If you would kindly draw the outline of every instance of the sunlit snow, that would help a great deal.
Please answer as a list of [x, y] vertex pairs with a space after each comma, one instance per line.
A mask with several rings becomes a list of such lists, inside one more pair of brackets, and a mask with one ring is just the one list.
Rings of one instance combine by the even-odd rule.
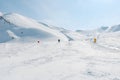
[[[0, 72], [0, 80], [120, 80], [120, 36], [120, 32], [106, 32], [106, 31], [101, 33], [96, 31], [93, 36], [93, 33], [89, 32], [83, 34], [79, 32], [71, 31], [60, 28], [55, 28], [43, 25], [33, 20], [24, 17], [24, 18], [15, 16], [19, 14], [12, 14], [5, 18], [6, 20], [11, 22], [6, 23], [4, 19], [0, 19]], [[93, 38], [96, 37], [98, 42], [94, 43], [93, 42]], [[24, 23], [18, 20], [23, 20], [24, 20], [29, 22]], [[57, 38], [61, 39], [61, 42], [58, 43]], [[33, 39], [34, 40], [30, 41], [27, 39], [29, 36], [29, 39]], [[45, 35], [46, 38], [42, 37], [41, 36], [41, 35]], [[37, 40], [41, 40], [38, 44]], [[32, 33], [36, 34], [34, 35], [30, 34]], [[11, 37], [15, 37], [12, 40]], [[28, 29], [28, 28], [32, 28], [33, 29]], [[54, 39], [49, 39], [49, 38], [53, 38]], [[36, 35], [40, 35], [40, 36], [36, 36]], [[17, 21], [16, 18], [18, 19]], [[23, 18], [21, 19], [18, 18]], [[38, 32], [41, 31], [40, 33]]]

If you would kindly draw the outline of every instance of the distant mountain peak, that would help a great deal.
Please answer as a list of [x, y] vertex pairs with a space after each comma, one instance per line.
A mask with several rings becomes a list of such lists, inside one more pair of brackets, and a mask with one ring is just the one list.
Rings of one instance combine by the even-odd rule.
[[113, 26], [108, 29], [108, 32], [116, 32], [120, 31], [120, 24]]

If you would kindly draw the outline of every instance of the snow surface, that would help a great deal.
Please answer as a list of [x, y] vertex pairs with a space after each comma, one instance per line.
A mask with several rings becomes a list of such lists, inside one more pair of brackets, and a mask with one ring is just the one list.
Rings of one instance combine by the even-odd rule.
[[[43, 42], [37, 43], [38, 42], [30, 43], [32, 42], [26, 43], [13, 42], [5, 43], [1, 43], [0, 46], [1, 51], [0, 52], [0, 80], [120, 80], [120, 51], [115, 49], [111, 49], [110, 46], [105, 47], [101, 46], [99, 46], [99, 44], [84, 40], [74, 40], [74, 41], [67, 42], [69, 41], [59, 43], [55, 42], [50, 42], [52, 41], [47, 42]], [[71, 32], [72, 35], [77, 36], [76, 34], [72, 34]]]
[[120, 46], [119, 42], [120, 44], [120, 32], [111, 32], [109, 33], [104, 33], [99, 35], [98, 40], [98, 44], [103, 46], [106, 47], [108, 46], [109, 48], [119, 50]]

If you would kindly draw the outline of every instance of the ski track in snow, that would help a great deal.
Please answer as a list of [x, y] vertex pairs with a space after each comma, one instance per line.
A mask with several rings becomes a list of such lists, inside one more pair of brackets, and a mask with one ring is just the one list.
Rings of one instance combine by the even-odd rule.
[[120, 56], [118, 51], [116, 52], [115, 53], [113, 49], [112, 51], [101, 46], [99, 46], [95, 44], [91, 44], [88, 42], [83, 42], [71, 41], [70, 43], [66, 42], [60, 43], [49, 43], [51, 42], [46, 43], [42, 43], [38, 44], [39, 43], [19, 44], [11, 44], [13, 43], [5, 44], [1, 44], [0, 47], [3, 50], [1, 51], [0, 52], [0, 80], [46, 80], [120, 80], [120, 73], [119, 75], [120, 69], [119, 70], [120, 62]]

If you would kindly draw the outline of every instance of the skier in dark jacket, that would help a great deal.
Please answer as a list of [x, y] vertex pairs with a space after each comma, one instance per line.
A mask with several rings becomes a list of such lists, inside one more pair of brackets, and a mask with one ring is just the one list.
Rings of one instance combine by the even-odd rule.
[[58, 39], [58, 43], [60, 43], [60, 39]]

